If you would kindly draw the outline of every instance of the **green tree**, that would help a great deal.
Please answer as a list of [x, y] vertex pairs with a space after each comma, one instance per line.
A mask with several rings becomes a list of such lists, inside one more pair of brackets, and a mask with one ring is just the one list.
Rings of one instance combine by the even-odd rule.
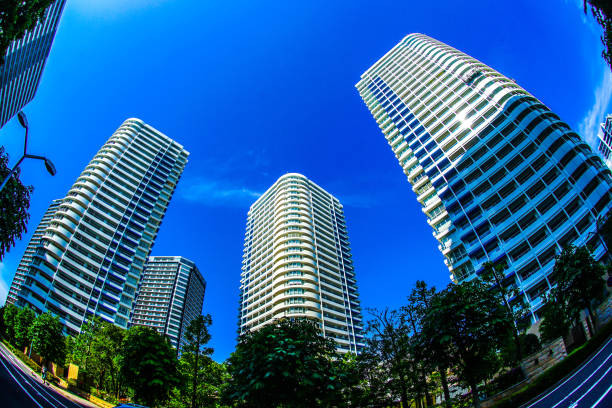
[[[513, 353], [509, 353], [514, 356], [507, 362], [519, 365], [523, 358], [523, 349], [521, 345], [521, 336], [523, 336], [529, 324], [528, 309], [523, 296], [512, 280], [512, 284], [508, 285], [505, 281], [505, 264], [495, 264], [491, 262], [487, 262], [483, 264], [484, 269], [480, 277], [485, 283], [489, 284], [492, 289], [498, 296], [504, 307], [504, 311], [509, 323], [512, 327], [512, 336], [514, 343], [512, 349]], [[510, 304], [510, 299], [514, 299], [513, 304]]]
[[[462, 382], [471, 388], [473, 407], [480, 407], [478, 383], [492, 375], [498, 368], [497, 348], [511, 333], [512, 327], [508, 322], [503, 305], [491, 291], [489, 286], [478, 280], [450, 285], [434, 297], [422, 323], [421, 343], [429, 350], [445, 350], [441, 364], [450, 363]], [[439, 357], [442, 353], [434, 353]]]
[[590, 8], [592, 15], [603, 29], [603, 33], [601, 37], [602, 44], [604, 45], [604, 49], [602, 52], [602, 56], [612, 70], [612, 2], [609, 0], [583, 0], [584, 9], [585, 15], [587, 12], [587, 8]]
[[179, 383], [177, 368], [176, 352], [172, 347], [169, 340], [158, 333], [152, 328], [140, 326], [135, 326], [128, 330], [124, 339], [121, 354], [121, 374], [125, 380], [125, 384], [133, 389], [135, 400], [150, 406], [154, 406], [168, 400], [170, 391]]
[[423, 365], [421, 382], [424, 383], [428, 403], [432, 401], [428, 393], [429, 387], [424, 376], [426, 372], [430, 373], [430, 378], [439, 378], [445, 398], [445, 405], [450, 407], [450, 393], [448, 384], [447, 371], [450, 363], [444, 361], [444, 350], [439, 350], [440, 354], [437, 358], [433, 358], [435, 350], [429, 350], [422, 347], [422, 341], [421, 334], [423, 321], [431, 305], [436, 292], [435, 287], [428, 287], [426, 282], [418, 279], [408, 298], [408, 303], [403, 309], [408, 317], [414, 332], [414, 338], [412, 342], [413, 348], [412, 352], [417, 360]]
[[545, 296], [545, 303], [541, 310], [541, 316], [542, 320], [539, 329], [542, 339], [547, 342], [563, 337], [564, 342], [571, 328], [578, 319], [578, 315], [565, 304], [566, 300], [559, 296], [559, 294], [554, 288]]
[[80, 333], [70, 340], [67, 341], [70, 346], [67, 350], [67, 361], [76, 365], [79, 366], [79, 372], [82, 373], [89, 374], [90, 366], [90, 360], [94, 359], [92, 347], [95, 338], [100, 333], [101, 321], [99, 317], [94, 317], [93, 319], [86, 322], [82, 325]]
[[14, 305], [9, 303], [6, 303], [2, 310], [4, 329], [3, 335], [11, 344], [15, 344], [15, 325], [16, 317], [20, 309]]
[[212, 317], [208, 314], [205, 316], [200, 315], [189, 323], [185, 331], [185, 338], [186, 344], [183, 351], [190, 354], [190, 358], [186, 358], [184, 361], [188, 362], [190, 366], [191, 399], [191, 407], [207, 406], [197, 402], [203, 398], [198, 398], [200, 381], [200, 371], [203, 363], [209, 363], [210, 358], [205, 362], [204, 357], [208, 357], [213, 353], [213, 349], [204, 346], [210, 341], [211, 337], [208, 331], [208, 327], [212, 324]]
[[[196, 407], [217, 407], [221, 406], [221, 402], [225, 387], [229, 380], [229, 376], [226, 366], [213, 361], [209, 356], [200, 356], [198, 376], [199, 380], [196, 398]], [[192, 406], [192, 384], [190, 380], [193, 375], [194, 357], [193, 353], [183, 353], [179, 361], [178, 370], [181, 377], [181, 385], [175, 388], [172, 393], [171, 398], [167, 405], [171, 408], [186, 408]]]
[[415, 399], [418, 400], [421, 389], [418, 383], [418, 374], [415, 360], [411, 355], [411, 348], [410, 329], [406, 320], [400, 311], [386, 309], [381, 311], [374, 309], [368, 309], [373, 318], [367, 324], [367, 332], [371, 335], [366, 340], [365, 354], [370, 356], [369, 363], [375, 365], [382, 364], [386, 369], [384, 374], [386, 378], [385, 384], [387, 393], [401, 400], [402, 405], [407, 407], [413, 390]]
[[95, 380], [97, 388], [112, 392], [117, 398], [121, 387], [120, 367], [121, 369], [121, 352], [125, 335], [125, 330], [111, 323], [104, 321], [98, 322], [98, 327], [91, 341], [91, 355], [89, 363], [89, 373]]
[[593, 310], [594, 302], [602, 300], [605, 296], [605, 285], [604, 276], [606, 272], [605, 267], [596, 261], [591, 255], [587, 247], [577, 247], [571, 246], [564, 249], [557, 257], [550, 278], [556, 285], [551, 291], [556, 302], [564, 307], [564, 316], [570, 322], [574, 322], [582, 310], [587, 310], [587, 327], [591, 336], [597, 328], [597, 317]]
[[36, 317], [30, 328], [30, 334], [32, 341], [32, 350], [41, 356], [43, 360], [43, 364], [50, 362], [55, 362], [60, 364], [64, 363], [66, 355], [65, 340], [62, 331], [63, 327], [59, 320], [59, 318], [48, 313], [44, 313]]
[[19, 349], [24, 350], [24, 348], [30, 346], [31, 338], [30, 333], [30, 329], [36, 317], [35, 313], [27, 307], [24, 307], [20, 309], [15, 318], [14, 330], [15, 334], [15, 346]]
[[338, 382], [337, 368], [333, 361], [335, 357], [335, 343], [330, 339], [323, 338], [316, 324], [308, 320], [298, 320], [280, 319], [253, 332], [242, 334], [236, 348], [228, 360], [228, 370], [231, 376], [227, 391], [229, 396], [243, 406], [252, 407], [314, 407], [324, 405], [331, 400], [337, 400], [341, 386]]
[[[28, 212], [30, 200], [30, 196], [33, 191], [33, 187], [29, 186], [24, 186], [19, 179], [20, 170], [18, 168], [15, 173], [0, 192], [0, 207], [2, 210], [0, 213], [0, 262], [9, 249], [15, 245], [15, 239], [20, 239], [23, 233], [27, 231], [27, 225], [30, 215]], [[0, 183], [9, 175], [11, 170], [8, 166], [9, 158], [5, 152], [4, 147], [0, 146]], [[4, 52], [0, 52], [0, 56], [4, 56]]]

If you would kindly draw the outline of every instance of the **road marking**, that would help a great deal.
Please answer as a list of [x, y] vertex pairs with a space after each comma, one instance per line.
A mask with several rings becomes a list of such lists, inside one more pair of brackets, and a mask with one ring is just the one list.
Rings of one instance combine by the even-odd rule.
[[[564, 401], [595, 375], [598, 371], [612, 356], [612, 354], [607, 357], [605, 361], [601, 364], [581, 383], [570, 392], [562, 399], [552, 406], [552, 408], [556, 407]], [[612, 371], [612, 366], [610, 366], [605, 372], [591, 387], [591, 388], [576, 401], [576, 403], [580, 401], [591, 389], [602, 380], [611, 369]]]
[[38, 407], [43, 408], [44, 408], [29, 392], [25, 389], [10, 371], [1, 358], [0, 362], [4, 367], [11, 377], [12, 377], [16, 384], [20, 386], [32, 400]]
[[595, 408], [612, 389], [612, 384], [602, 395], [595, 403], [595, 404], [591, 406], [591, 408]]
[[[42, 385], [35, 379], [28, 377], [26, 372], [23, 371], [19, 364], [15, 364], [13, 367], [18, 375], [23, 378], [26, 383], [40, 396], [48, 402], [51, 403], [44, 395], [40, 393], [40, 389], [47, 395], [58, 403], [65, 408], [70, 408], [55, 397], [58, 397], [46, 389], [46, 384]], [[8, 360], [6, 355], [3, 349], [2, 356]], [[10, 359], [16, 362], [15, 357]], [[75, 402], [69, 401], [73, 404]], [[79, 408], [81, 406], [77, 405]]]
[[[592, 357], [589, 361], [583, 363], [571, 376], [567, 378], [555, 388], [526, 407], [528, 408], [532, 407], [553, 393], [558, 389], [564, 385], [579, 373], [580, 373], [585, 366], [596, 358], [612, 341], [612, 339], [609, 339], [604, 346], [600, 348], [598, 352], [594, 355]], [[606, 360], [610, 358], [609, 355]]]
[[601, 381], [612, 368], [612, 367], [611, 367], [607, 369], [603, 376], [599, 379], [575, 402], [577, 403], [583, 399], [596, 385], [598, 385]]

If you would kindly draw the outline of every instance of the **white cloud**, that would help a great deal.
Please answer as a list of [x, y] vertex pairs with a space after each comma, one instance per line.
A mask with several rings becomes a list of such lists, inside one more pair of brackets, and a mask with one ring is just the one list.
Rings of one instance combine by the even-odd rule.
[[8, 284], [5, 280], [4, 271], [6, 269], [4, 264], [0, 261], [0, 303], [2, 306], [5, 302], [8, 292], [9, 285]]
[[240, 206], [252, 204], [262, 193], [244, 187], [231, 185], [219, 181], [209, 180], [202, 178], [189, 180], [183, 180], [183, 185], [179, 187], [178, 195], [183, 199], [188, 201], [197, 202], [204, 205], [213, 206]]
[[607, 66], [604, 66], [604, 71], [602, 81], [595, 91], [595, 103], [579, 125], [579, 132], [590, 146], [591, 145], [595, 150], [596, 148], [597, 135], [599, 131], [600, 124], [603, 120], [609, 108], [610, 103], [612, 99], [612, 74]]

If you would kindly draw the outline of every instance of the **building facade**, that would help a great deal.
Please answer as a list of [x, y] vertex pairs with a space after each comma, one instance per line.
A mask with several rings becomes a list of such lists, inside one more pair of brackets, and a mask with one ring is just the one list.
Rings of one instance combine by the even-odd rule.
[[24, 254], [19, 264], [17, 269], [7, 296], [6, 302], [23, 306], [23, 303], [19, 296], [25, 296], [29, 292], [28, 285], [24, 285], [29, 272], [30, 265], [32, 264], [37, 247], [41, 244], [41, 240], [54, 215], [62, 200], [53, 200], [51, 204], [43, 216], [27, 246]]
[[37, 90], [41, 77], [57, 28], [66, 0], [56, 0], [50, 5], [43, 18], [34, 29], [27, 32], [22, 39], [12, 43], [6, 53], [4, 64], [0, 66], [0, 128], [14, 116], [28, 103], [32, 100]]
[[337, 199], [301, 174], [288, 173], [278, 179], [250, 208], [247, 219], [240, 290], [239, 333], [255, 330], [280, 318], [307, 318], [318, 323], [323, 335], [336, 341], [338, 351], [358, 353], [363, 346], [362, 318], [355, 276], [342, 205]]
[[20, 290], [14, 295], [18, 304], [27, 305], [39, 312], [49, 311], [59, 316], [68, 333], [77, 333], [84, 322], [94, 315], [127, 329], [140, 278], [146, 261], [177, 183], [187, 162], [188, 152], [179, 144], [138, 119], [127, 119], [100, 149], [56, 208], [37, 244]]
[[567, 244], [591, 244], [598, 259], [604, 256], [605, 249], [596, 233], [596, 220], [610, 211], [612, 182], [610, 171], [584, 141], [543, 104], [511, 80], [473, 58], [443, 43], [421, 34], [410, 34], [363, 74], [356, 87], [387, 139], [416, 195], [455, 283], [474, 278], [487, 261], [507, 264], [505, 285], [518, 287], [530, 306], [535, 319], [544, 294], [554, 283], [549, 278], [556, 254]]
[[159, 333], [169, 337], [173, 346], [177, 348], [184, 346], [184, 331], [191, 321], [201, 315], [206, 287], [206, 283], [195, 263], [183, 257], [175, 256], [153, 256], [148, 258], [140, 281], [130, 324], [132, 326], [146, 326], [156, 329]]
[[612, 116], [610, 113], [606, 118], [605, 122], [601, 124], [601, 130], [598, 134], [598, 150], [604, 161], [608, 166], [608, 167], [612, 168]]

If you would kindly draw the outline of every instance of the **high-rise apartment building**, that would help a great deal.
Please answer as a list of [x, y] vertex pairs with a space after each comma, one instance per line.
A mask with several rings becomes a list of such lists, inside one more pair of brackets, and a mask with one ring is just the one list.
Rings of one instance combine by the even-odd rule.
[[195, 263], [183, 257], [177, 256], [153, 256], [148, 258], [139, 285], [130, 325], [134, 326], [138, 325], [152, 327], [160, 333], [169, 337], [173, 346], [177, 348], [184, 345], [184, 332], [189, 323], [201, 314], [205, 295], [206, 283]]
[[27, 246], [24, 254], [19, 264], [17, 269], [7, 296], [6, 302], [18, 305], [22, 305], [23, 301], [19, 299], [19, 296], [25, 296], [29, 291], [28, 287], [31, 282], [23, 287], [29, 272], [30, 265], [31, 265], [37, 248], [41, 243], [41, 239], [44, 235], [45, 231], [54, 215], [62, 200], [53, 200], [51, 204], [43, 216]]
[[40, 312], [50, 311], [59, 316], [68, 333], [77, 333], [84, 322], [94, 314], [123, 328], [127, 327], [139, 281], [169, 202], [187, 161], [188, 152], [179, 144], [138, 119], [127, 119], [101, 148], [54, 211], [52, 219], [45, 220], [46, 225], [24, 274], [25, 280], [15, 297], [20, 305], [27, 305]]
[[507, 264], [505, 285], [517, 285], [530, 305], [535, 319], [544, 294], [554, 283], [547, 277], [552, 270], [555, 254], [568, 244], [591, 244], [598, 259], [606, 252], [596, 233], [596, 220], [610, 210], [612, 179], [609, 170], [585, 142], [543, 104], [515, 83], [477, 60], [443, 43], [421, 34], [410, 34], [363, 74], [356, 86], [395, 154], [416, 195], [455, 282], [474, 278], [487, 261]]
[[324, 336], [334, 339], [340, 352], [359, 352], [363, 345], [362, 318], [355, 276], [342, 205], [337, 199], [301, 174], [289, 173], [280, 177], [249, 209], [246, 229], [240, 290], [239, 331], [255, 330], [280, 318], [307, 318], [318, 323]]
[[598, 145], [598, 149], [601, 155], [608, 167], [612, 168], [612, 114], [608, 114], [606, 118], [605, 122], [601, 124], [601, 130], [598, 135], [599, 142]]
[[35, 28], [27, 32], [22, 39], [12, 43], [6, 53], [4, 64], [0, 65], [0, 128], [32, 100], [37, 90], [41, 77], [57, 28], [63, 8], [66, 0], [55, 0], [48, 8], [43, 19], [37, 24]]

